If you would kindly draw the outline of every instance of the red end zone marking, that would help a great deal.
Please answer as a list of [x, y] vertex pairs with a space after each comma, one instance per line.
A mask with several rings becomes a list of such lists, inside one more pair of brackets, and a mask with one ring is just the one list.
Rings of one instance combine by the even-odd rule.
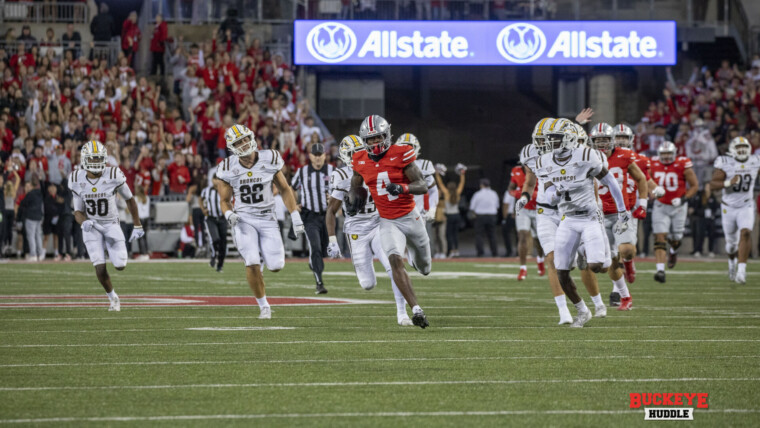
[[[257, 306], [256, 299], [252, 296], [183, 296], [161, 295], [124, 295], [120, 297], [122, 306], [148, 307], [153, 306]], [[105, 296], [85, 295], [0, 295], [0, 308], [43, 307], [91, 307], [108, 306], [108, 301]], [[273, 306], [330, 305], [351, 304], [384, 303], [386, 302], [349, 299], [328, 299], [308, 297], [268, 297], [269, 303]]]

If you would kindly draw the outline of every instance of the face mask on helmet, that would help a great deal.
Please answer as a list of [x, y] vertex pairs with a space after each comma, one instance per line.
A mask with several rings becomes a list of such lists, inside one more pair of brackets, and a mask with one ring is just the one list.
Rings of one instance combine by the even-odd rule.
[[607, 136], [602, 136], [598, 137], [592, 137], [591, 139], [593, 148], [601, 151], [606, 152], [610, 151], [613, 147], [611, 138]]
[[661, 163], [666, 164], [670, 164], [674, 162], [675, 161], [676, 153], [673, 151], [660, 151], [659, 154], [659, 158]]
[[566, 148], [564, 142], [564, 133], [551, 133], [546, 135], [546, 142], [545, 144], [548, 149], [554, 151], [563, 150]]
[[246, 156], [250, 154], [255, 150], [255, 146], [253, 142], [253, 138], [249, 135], [248, 135], [236, 141], [232, 145], [232, 151], [239, 156]]
[[101, 173], [105, 169], [106, 165], [106, 156], [101, 154], [88, 154], [82, 158], [83, 169], [89, 172], [97, 173]]
[[615, 139], [615, 146], [617, 147], [621, 147], [628, 148], [631, 146], [629, 138], [625, 136], [616, 136]]
[[734, 146], [733, 154], [735, 159], [742, 161], [746, 161], [749, 157], [751, 153], [751, 146], [746, 143], [739, 143]]
[[533, 139], [533, 143], [536, 148], [537, 148], [538, 152], [542, 154], [551, 151], [551, 147], [547, 144], [547, 141], [545, 137], [541, 136], [542, 137], [534, 137]]

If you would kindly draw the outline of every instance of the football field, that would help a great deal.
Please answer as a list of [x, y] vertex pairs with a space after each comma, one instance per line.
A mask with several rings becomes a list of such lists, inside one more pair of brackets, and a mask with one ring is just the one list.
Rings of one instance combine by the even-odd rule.
[[[313, 278], [304, 260], [289, 260], [282, 273], [264, 273], [274, 318], [260, 321], [240, 262], [231, 259], [219, 275], [204, 262], [131, 263], [123, 273], [108, 267], [122, 303], [122, 312], [107, 312], [107, 301], [90, 264], [0, 264], [0, 424], [74, 426], [209, 426], [213, 425], [320, 426], [624, 426], [645, 425], [643, 409], [630, 409], [630, 393], [709, 393], [709, 409], [696, 409], [693, 422], [703, 426], [760, 426], [760, 263], [750, 263], [747, 285], [740, 286], [728, 282], [725, 262], [681, 262], [662, 285], [652, 281], [654, 263], [638, 263], [638, 280], [631, 287], [635, 310], [623, 313], [610, 308], [607, 319], [593, 319], [581, 330], [556, 325], [559, 317], [545, 278], [538, 278], [531, 263], [528, 280], [517, 283], [515, 261], [436, 262], [430, 277], [412, 276], [418, 297], [431, 325], [426, 329], [397, 326], [390, 282], [383, 271], [374, 291], [360, 289], [349, 262], [327, 263], [325, 281], [330, 294], [314, 297]], [[605, 303], [612, 285], [606, 277], [599, 277]], [[575, 271], [574, 276], [589, 307], [593, 306]]]

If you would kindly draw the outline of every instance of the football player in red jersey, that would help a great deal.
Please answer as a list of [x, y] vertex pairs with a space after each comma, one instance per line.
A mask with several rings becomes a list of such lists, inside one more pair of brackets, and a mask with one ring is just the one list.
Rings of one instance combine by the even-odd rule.
[[[521, 210], [518, 210], [515, 215], [515, 222], [518, 233], [518, 253], [520, 261], [520, 271], [517, 278], [519, 282], [523, 280], [527, 277], [527, 269], [526, 262], [532, 240], [537, 250], [538, 255], [537, 259], [538, 271], [538, 275], [542, 277], [545, 273], [544, 258], [544, 252], [537, 237], [536, 214], [536, 200], [538, 192], [538, 186], [535, 186], [531, 196], [527, 193], [528, 201]], [[511, 172], [510, 182], [508, 190], [518, 201], [521, 198], [526, 179], [532, 172], [523, 165], [518, 165], [513, 168]]]
[[424, 313], [418, 304], [410, 279], [405, 270], [403, 257], [408, 249], [408, 260], [417, 271], [426, 276], [431, 272], [431, 256], [429, 239], [425, 226], [425, 220], [416, 209], [414, 195], [425, 195], [428, 189], [421, 171], [415, 164], [416, 157], [414, 148], [404, 145], [392, 145], [390, 124], [383, 118], [377, 115], [370, 115], [361, 123], [359, 135], [365, 142], [366, 150], [356, 152], [352, 159], [354, 174], [352, 179], [347, 214], [351, 215], [363, 209], [350, 198], [366, 182], [380, 217], [379, 229], [382, 249], [390, 261], [394, 281], [413, 311], [412, 322], [423, 329], [429, 325]]
[[[655, 237], [655, 244], [656, 272], [654, 279], [660, 283], [665, 283], [665, 262], [667, 257], [668, 268], [672, 269], [675, 265], [677, 260], [677, 251], [680, 246], [684, 231], [688, 205], [684, 202], [695, 195], [698, 190], [698, 180], [692, 168], [692, 162], [688, 157], [676, 156], [676, 147], [672, 142], [664, 141], [658, 149], [658, 157], [652, 159], [650, 172], [656, 183], [665, 190], [665, 194], [654, 202], [652, 217], [652, 226]], [[666, 234], [670, 247], [666, 257]]]
[[[612, 261], [608, 274], [613, 282], [613, 293], [618, 293], [621, 299], [618, 305], [618, 310], [630, 310], [632, 306], [632, 298], [629, 293], [620, 260], [626, 265], [626, 270], [630, 270], [632, 279], [635, 279], [633, 269], [633, 258], [635, 254], [636, 228], [632, 225], [637, 221], [631, 218], [628, 229], [619, 234], [615, 234], [613, 230], [617, 221], [617, 208], [608, 188], [600, 183], [598, 192], [602, 202], [605, 218], [604, 223], [610, 246]], [[646, 178], [637, 165], [636, 161], [638, 157], [631, 149], [620, 147], [614, 142], [615, 132], [610, 126], [603, 122], [594, 126], [590, 134], [591, 146], [607, 155], [608, 170], [617, 181], [622, 191], [627, 209], [631, 211], [636, 202], [636, 187], [647, 189]], [[646, 211], [647, 201], [646, 197], [638, 201], [638, 205]], [[611, 305], [616, 306], [612, 295]]]

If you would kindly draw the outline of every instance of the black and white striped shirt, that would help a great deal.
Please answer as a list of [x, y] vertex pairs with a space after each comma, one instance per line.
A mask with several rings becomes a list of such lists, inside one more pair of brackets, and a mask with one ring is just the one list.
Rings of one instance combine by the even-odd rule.
[[329, 183], [330, 177], [334, 169], [333, 165], [325, 164], [321, 169], [316, 170], [309, 164], [299, 169], [294, 176], [292, 180], [292, 186], [298, 193], [302, 208], [319, 213], [325, 213], [327, 208], [327, 200], [329, 189]]
[[219, 194], [213, 185], [207, 187], [203, 189], [201, 193], [201, 197], [205, 206], [210, 217], [222, 217], [223, 215], [222, 210], [221, 212], [220, 198]]

